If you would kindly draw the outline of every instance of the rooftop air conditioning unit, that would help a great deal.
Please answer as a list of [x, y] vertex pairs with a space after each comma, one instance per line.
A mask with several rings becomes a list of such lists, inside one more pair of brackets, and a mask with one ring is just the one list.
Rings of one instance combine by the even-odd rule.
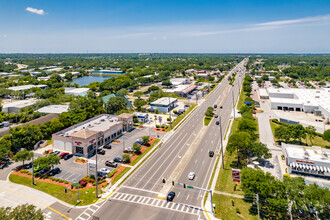
[[101, 122], [105, 121], [105, 119], [101, 119]]
[[308, 151], [305, 151], [304, 153], [304, 157], [305, 159], [309, 159], [309, 155]]

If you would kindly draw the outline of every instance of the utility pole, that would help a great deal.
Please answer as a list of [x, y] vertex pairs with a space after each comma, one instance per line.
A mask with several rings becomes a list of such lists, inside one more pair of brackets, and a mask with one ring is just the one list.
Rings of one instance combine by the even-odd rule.
[[234, 86], [232, 89], [232, 96], [233, 102], [233, 106], [234, 120], [235, 118], [235, 109], [234, 96], [234, 88], [233, 90]]
[[219, 116], [220, 131], [220, 139], [221, 147], [222, 161], [222, 168], [224, 171], [224, 156], [223, 148], [223, 144], [222, 140], [223, 142], [222, 131], [221, 116]]
[[[77, 182], [78, 186], [78, 202], [80, 202], [80, 198], [79, 185], [80, 185], [79, 182], [80, 181]], [[97, 193], [97, 190], [96, 191]]]
[[260, 195], [256, 194], [256, 200], [258, 212], [258, 220], [260, 219], [260, 215], [259, 204], [259, 196]]
[[172, 124], [171, 111], [171, 103], [170, 98], [172, 97], [169, 97], [169, 110], [168, 108], [170, 115], [170, 129], [172, 129]]
[[34, 154], [33, 152], [32, 161], [32, 184], [35, 185], [34, 180]]
[[[96, 190], [95, 193], [97, 199], [98, 197], [98, 168], [97, 163], [98, 165], [97, 152], [98, 146], [96, 146], [96, 177], [95, 178], [96, 182], [95, 186], [96, 184]], [[79, 188], [79, 183], [78, 186]], [[79, 192], [79, 190], [77, 191]], [[79, 193], [78, 194], [79, 197]]]

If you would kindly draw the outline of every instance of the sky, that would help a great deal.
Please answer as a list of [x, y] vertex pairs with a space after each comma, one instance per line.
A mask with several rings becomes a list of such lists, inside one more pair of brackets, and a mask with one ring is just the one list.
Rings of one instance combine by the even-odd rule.
[[330, 0], [165, 0], [0, 0], [0, 53], [136, 53], [280, 53], [330, 53]]

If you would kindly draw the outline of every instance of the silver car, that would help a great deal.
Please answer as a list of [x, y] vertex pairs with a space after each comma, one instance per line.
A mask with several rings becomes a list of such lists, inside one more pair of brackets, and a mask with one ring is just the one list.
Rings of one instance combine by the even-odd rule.
[[188, 179], [191, 180], [193, 180], [195, 177], [195, 173], [194, 172], [190, 172], [188, 175]]

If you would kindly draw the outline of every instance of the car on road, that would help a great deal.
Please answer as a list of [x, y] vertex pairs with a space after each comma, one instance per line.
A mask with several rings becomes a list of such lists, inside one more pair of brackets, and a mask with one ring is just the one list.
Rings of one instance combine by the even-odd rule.
[[119, 157], [115, 157], [113, 160], [113, 161], [118, 163], [122, 163], [122, 159]]
[[217, 104], [214, 104], [214, 108], [217, 108]]
[[64, 152], [60, 154], [60, 158], [63, 159], [64, 157], [65, 156], [69, 154], [68, 152]]
[[173, 201], [173, 200], [175, 196], [175, 192], [173, 191], [172, 191], [168, 194], [167, 199], [167, 201]]
[[224, 106], [220, 106], [220, 109], [224, 108], [222, 107]]
[[56, 167], [57, 168], [52, 169], [49, 173], [50, 176], [53, 176], [61, 172], [60, 168]]
[[218, 121], [216, 121], [216, 125], [219, 125], [221, 123]]
[[214, 152], [210, 150], [209, 153], [209, 157], [213, 157], [214, 156]]
[[110, 167], [117, 168], [118, 164], [114, 162], [112, 162], [108, 160], [105, 162], [105, 165]]
[[103, 155], [105, 155], [105, 151], [102, 149], [97, 149], [97, 153]]
[[190, 172], [188, 175], [188, 179], [191, 180], [193, 180], [195, 177], [195, 173], [194, 172]]
[[108, 174], [111, 172], [109, 169], [105, 168], [101, 168], [100, 171], [100, 172]]
[[107, 144], [102, 147], [105, 149], [111, 149], [112, 148], [110, 144]]
[[213, 116], [216, 118], [218, 118], [218, 115], [216, 114]]
[[63, 159], [66, 160], [71, 159], [69, 158], [73, 157], [73, 154], [68, 154], [64, 156]]

